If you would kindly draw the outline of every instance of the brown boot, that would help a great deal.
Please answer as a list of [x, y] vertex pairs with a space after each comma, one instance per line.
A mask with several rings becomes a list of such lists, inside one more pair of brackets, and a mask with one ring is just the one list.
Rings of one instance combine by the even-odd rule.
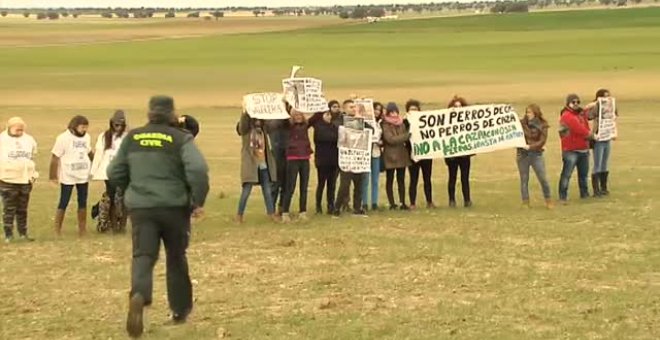
[[85, 209], [79, 209], [78, 212], [78, 222], [79, 236], [81, 237], [85, 235], [86, 233], [86, 228], [87, 216], [86, 214], [87, 210]]
[[65, 215], [65, 210], [59, 210], [59, 208], [56, 212], [54, 224], [54, 228], [57, 236], [61, 236], [62, 227]]
[[550, 210], [554, 208], [554, 204], [552, 200], [553, 199], [546, 199], [545, 202], [546, 208]]

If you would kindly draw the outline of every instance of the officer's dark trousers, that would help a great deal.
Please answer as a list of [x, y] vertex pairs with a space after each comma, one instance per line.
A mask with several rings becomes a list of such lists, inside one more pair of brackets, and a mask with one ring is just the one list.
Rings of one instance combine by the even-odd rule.
[[153, 268], [158, 258], [161, 238], [163, 241], [166, 253], [166, 272], [168, 299], [171, 311], [177, 315], [187, 315], [192, 309], [192, 288], [189, 276], [186, 252], [189, 243], [190, 221], [190, 209], [183, 208], [166, 208], [134, 209], [129, 212], [133, 228], [132, 236], [133, 241], [132, 280], [131, 296], [139, 292], [144, 298], [146, 305], [150, 305], [152, 301], [153, 281]]

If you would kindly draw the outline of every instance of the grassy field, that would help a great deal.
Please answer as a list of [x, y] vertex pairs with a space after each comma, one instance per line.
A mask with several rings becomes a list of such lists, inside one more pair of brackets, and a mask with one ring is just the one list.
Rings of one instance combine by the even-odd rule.
[[[113, 108], [125, 108], [132, 126], [143, 124], [148, 96], [161, 92], [175, 97], [181, 112], [199, 116], [203, 125], [199, 141], [213, 172], [206, 219], [194, 227], [189, 257], [197, 302], [190, 324], [175, 328], [161, 327], [167, 317], [163, 261], [157, 265], [154, 305], [149, 313], [148, 339], [212, 339], [228, 336], [239, 339], [658, 339], [660, 300], [660, 231], [657, 216], [660, 187], [660, 161], [657, 157], [660, 102], [656, 94], [660, 81], [660, 8], [467, 17], [325, 27], [278, 33], [219, 35], [181, 39], [63, 46], [11, 47], [0, 37], [0, 121], [21, 114], [40, 144], [39, 167], [45, 177], [51, 145], [74, 113], [91, 117], [93, 139], [105, 128]], [[575, 91], [589, 101], [598, 87], [608, 87], [619, 100], [620, 136], [613, 148], [610, 198], [579, 202], [576, 182], [571, 185], [571, 204], [548, 211], [541, 207], [540, 188], [532, 178], [533, 209], [521, 210], [514, 151], [504, 151], [476, 157], [473, 164], [473, 209], [447, 209], [444, 162], [434, 163], [434, 198], [444, 208], [406, 213], [375, 213], [368, 219], [317, 217], [306, 223], [275, 225], [267, 222], [259, 192], [254, 189], [245, 226], [232, 223], [239, 193], [239, 140], [233, 131], [243, 93], [276, 89], [292, 64], [305, 64], [307, 74], [324, 79], [328, 97], [344, 98], [353, 92], [402, 103], [411, 96], [422, 100], [426, 107], [442, 107], [455, 92], [474, 102], [511, 102], [521, 111], [528, 102], [539, 102], [552, 124], [546, 159], [554, 196], [560, 167], [556, 120], [566, 94]], [[130, 237], [91, 234], [82, 241], [75, 236], [73, 213], [69, 213], [63, 239], [56, 239], [51, 228], [57, 192], [48, 182], [37, 182], [31, 203], [30, 228], [38, 243], [0, 244], [0, 339], [122, 339], [129, 279]], [[43, 25], [3, 26], [42, 44]], [[251, 32], [268, 21], [252, 19]], [[100, 195], [101, 185], [94, 183], [92, 198]], [[137, 25], [134, 35], [150, 26]]]

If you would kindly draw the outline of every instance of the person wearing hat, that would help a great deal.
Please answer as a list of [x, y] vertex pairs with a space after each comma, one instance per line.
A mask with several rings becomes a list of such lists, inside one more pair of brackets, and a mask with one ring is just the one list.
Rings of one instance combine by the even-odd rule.
[[123, 207], [123, 195], [108, 180], [107, 173], [107, 169], [111, 161], [116, 154], [123, 139], [127, 133], [127, 124], [125, 112], [121, 110], [117, 110], [110, 119], [109, 124], [109, 128], [98, 137], [95, 148], [95, 156], [92, 163], [91, 174], [92, 180], [99, 181], [104, 181], [106, 190], [101, 199], [92, 209], [92, 218], [99, 217], [97, 229], [100, 232], [105, 232], [111, 230], [114, 232], [124, 232], [126, 224], [126, 216]]
[[578, 176], [578, 181], [580, 192], [580, 198], [589, 198], [588, 182], [589, 170], [589, 140], [593, 139], [593, 135], [590, 130], [587, 116], [585, 113], [585, 109], [590, 110], [594, 104], [592, 103], [588, 105], [583, 109], [580, 105], [580, 98], [575, 94], [569, 94], [566, 99], [566, 104], [561, 114], [560, 123], [560, 131], [563, 165], [560, 178], [559, 187], [559, 201], [564, 204], [568, 201], [568, 188], [573, 171], [577, 166]]
[[20, 238], [29, 241], [34, 241], [28, 235], [28, 206], [33, 182], [39, 177], [33, 159], [37, 152], [37, 144], [33, 137], [25, 133], [26, 123], [19, 117], [9, 118], [6, 129], [0, 133], [0, 194], [2, 198], [3, 210], [3, 220], [5, 236], [5, 242], [10, 243], [14, 238], [13, 231], [15, 222]]
[[[410, 155], [408, 151], [406, 145], [410, 137], [410, 132], [404, 123], [403, 119], [400, 115], [398, 106], [395, 103], [391, 102], [386, 105], [386, 113], [382, 123], [382, 128], [383, 150], [382, 154], [386, 171], [386, 191], [391, 210], [401, 209], [402, 210], [410, 210], [405, 201], [405, 169], [411, 165]], [[393, 188], [395, 172], [398, 187], [399, 205], [395, 205]]]
[[79, 236], [84, 236], [86, 232], [87, 211], [88, 185], [90, 175], [91, 161], [93, 157], [90, 137], [88, 133], [89, 121], [85, 116], [76, 115], [70, 121], [66, 131], [59, 135], [51, 151], [51, 159], [49, 171], [49, 179], [60, 186], [60, 196], [55, 218], [55, 233], [60, 236], [66, 210], [72, 195], [74, 187], [76, 188], [78, 206], [77, 215]]
[[195, 144], [192, 135], [174, 126], [177, 121], [175, 114], [173, 98], [166, 96], [154, 96], [149, 103], [148, 124], [128, 132], [108, 169], [108, 177], [111, 184], [125, 191], [125, 202], [132, 223], [133, 249], [130, 300], [126, 327], [130, 337], [140, 337], [143, 331], [143, 308], [152, 304], [153, 269], [157, 260], [161, 238], [165, 246], [166, 258], [168, 300], [172, 315], [172, 324], [185, 323], [193, 307], [192, 288], [188, 270], [186, 251], [189, 242], [191, 217], [201, 217], [209, 188], [208, 166], [203, 156]]

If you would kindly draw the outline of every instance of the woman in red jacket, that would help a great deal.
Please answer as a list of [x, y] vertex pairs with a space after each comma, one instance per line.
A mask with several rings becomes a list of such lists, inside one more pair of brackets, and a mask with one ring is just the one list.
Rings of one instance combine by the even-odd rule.
[[594, 104], [589, 104], [584, 110], [580, 106], [580, 98], [575, 94], [571, 94], [567, 96], [565, 108], [562, 111], [560, 121], [560, 131], [563, 165], [559, 185], [559, 199], [561, 203], [566, 203], [568, 199], [568, 188], [573, 171], [577, 166], [578, 176], [578, 181], [580, 192], [580, 197], [584, 199], [589, 197], [588, 187], [589, 165], [589, 140], [594, 137], [591, 133], [588, 122], [588, 118], [585, 113], [585, 109], [590, 109]]

